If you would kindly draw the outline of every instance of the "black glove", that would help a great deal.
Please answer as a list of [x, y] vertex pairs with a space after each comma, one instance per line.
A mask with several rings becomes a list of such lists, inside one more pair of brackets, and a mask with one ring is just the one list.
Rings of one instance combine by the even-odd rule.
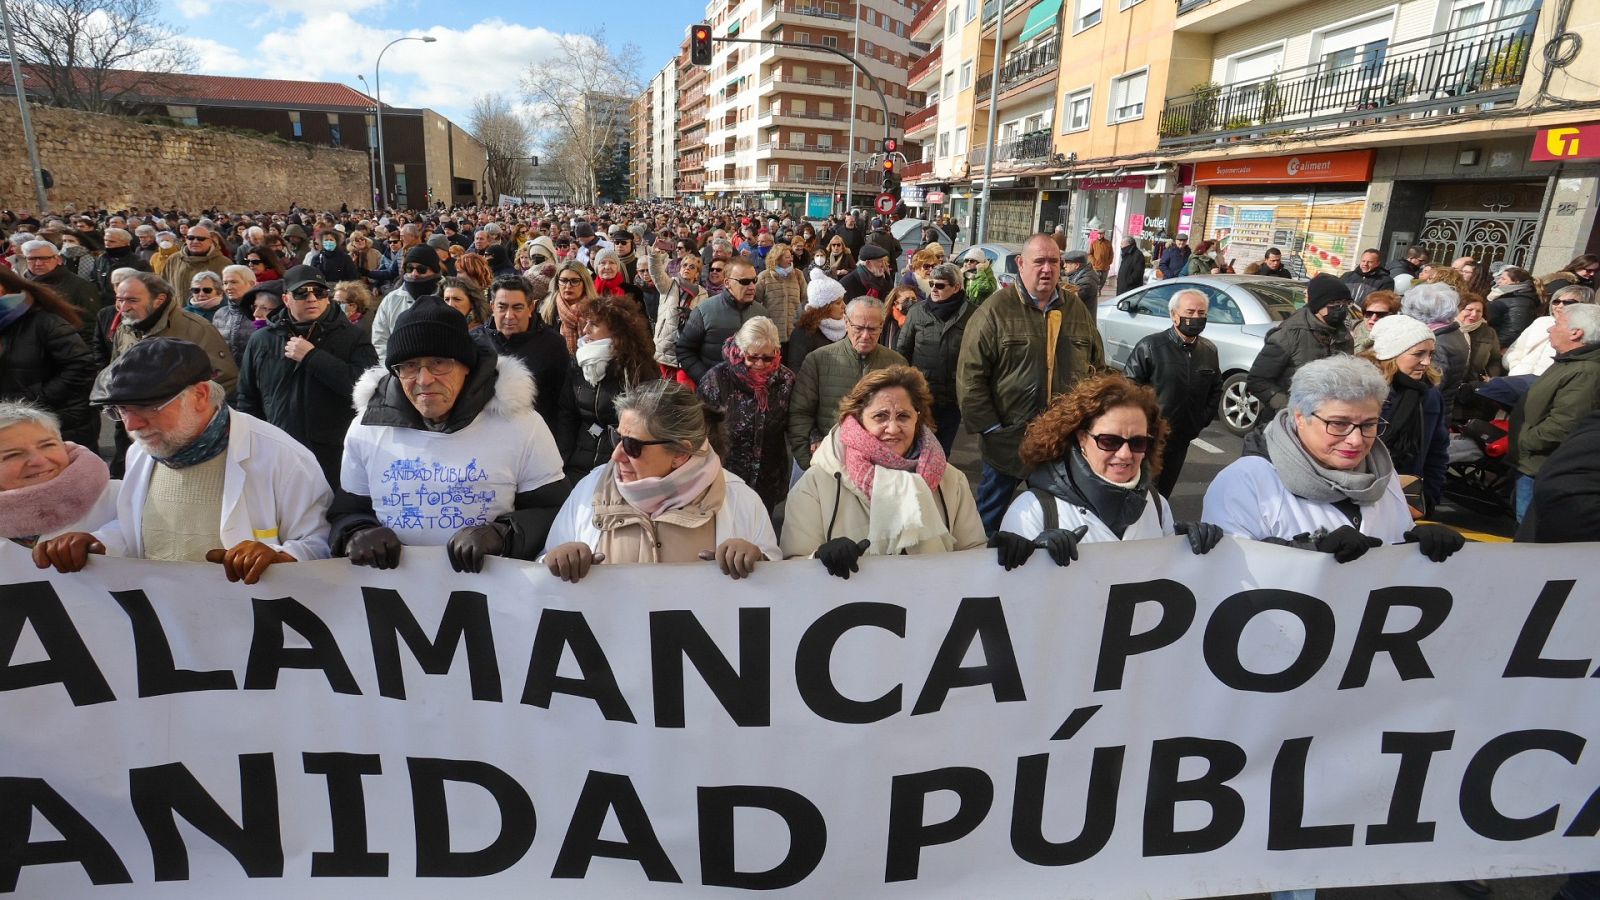
[[859, 571], [858, 561], [871, 545], [869, 540], [854, 541], [848, 538], [836, 538], [826, 542], [817, 548], [815, 555], [817, 559], [821, 560], [829, 574], [848, 580], [851, 573]]
[[1197, 555], [1202, 555], [1206, 554], [1217, 545], [1224, 536], [1223, 530], [1218, 526], [1206, 522], [1184, 523], [1175, 523], [1175, 534], [1187, 536], [1192, 552]]
[[1423, 554], [1434, 562], [1443, 562], [1466, 544], [1465, 538], [1454, 530], [1446, 526], [1434, 524], [1420, 524], [1402, 536], [1407, 543], [1418, 543]]
[[1079, 557], [1077, 546], [1087, 532], [1088, 526], [1084, 525], [1071, 530], [1057, 528], [1043, 530], [1035, 541], [1036, 545], [1045, 549], [1057, 566], [1065, 567]]
[[350, 536], [346, 543], [347, 556], [354, 565], [386, 569], [397, 568], [402, 546], [400, 540], [393, 530], [383, 526], [373, 526], [360, 531]]
[[989, 540], [986, 546], [997, 549], [997, 561], [1007, 571], [1023, 566], [1039, 546], [1033, 541], [1011, 532], [998, 531]]
[[1317, 551], [1332, 554], [1338, 563], [1346, 563], [1359, 558], [1369, 549], [1382, 545], [1382, 540], [1364, 535], [1351, 525], [1345, 525], [1314, 539], [1309, 533], [1297, 536], [1294, 541]]
[[480, 573], [486, 557], [503, 555], [506, 540], [501, 525], [492, 524], [469, 526], [457, 530], [447, 542], [447, 556], [455, 572]]

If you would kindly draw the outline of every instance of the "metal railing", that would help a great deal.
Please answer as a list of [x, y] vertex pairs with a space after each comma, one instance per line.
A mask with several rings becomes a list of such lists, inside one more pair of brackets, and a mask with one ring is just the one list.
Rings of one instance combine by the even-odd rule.
[[900, 167], [900, 174], [903, 179], [913, 179], [931, 173], [933, 166], [933, 160], [922, 160], [908, 163]]
[[914, 84], [933, 67], [940, 62], [942, 55], [942, 44], [934, 48], [911, 66], [908, 73], [907, 84]]
[[825, 79], [820, 76], [810, 76], [800, 77], [791, 73], [786, 74], [780, 70], [775, 70], [760, 82], [761, 86], [765, 87], [775, 82], [781, 84], [818, 86], [830, 89], [849, 89], [848, 81], [842, 78], [832, 77]]
[[1338, 60], [1327, 58], [1317, 64], [1280, 72], [1265, 80], [1244, 84], [1200, 86], [1194, 93], [1168, 99], [1160, 120], [1161, 143], [1170, 144], [1370, 120], [1375, 121], [1410, 114], [1453, 113], [1474, 105], [1515, 98], [1529, 63], [1536, 10], [1390, 45], [1381, 49], [1365, 48], [1354, 59]]
[[763, 14], [762, 20], [765, 21], [781, 12], [837, 20], [845, 20], [849, 17], [843, 12], [842, 3], [838, 11], [827, 10], [821, 2], [804, 2], [804, 0], [785, 0], [775, 4]]
[[933, 121], [937, 116], [939, 104], [935, 103], [922, 109], [911, 112], [904, 118], [904, 132], [910, 133]]
[[758, 153], [773, 152], [794, 152], [828, 154], [845, 154], [846, 148], [842, 146], [828, 146], [809, 144], [765, 142], [757, 145], [755, 149]]
[[[1000, 70], [1001, 76], [1000, 89], [1002, 93], [1049, 72], [1057, 71], [1060, 58], [1060, 37], [1053, 37], [1008, 57]], [[992, 71], [979, 77], [976, 86], [976, 102], [980, 104], [988, 101], [994, 75]]]
[[944, 8], [944, 0], [926, 0], [913, 18], [910, 24], [908, 34], [915, 35], [921, 27]]
[[[996, 144], [995, 163], [1036, 161], [1048, 157], [1052, 151], [1052, 136], [1049, 128], [1029, 132], [1009, 141]], [[987, 147], [979, 146], [969, 149], [969, 161], [974, 166], [984, 164], [987, 160], [986, 153]]]

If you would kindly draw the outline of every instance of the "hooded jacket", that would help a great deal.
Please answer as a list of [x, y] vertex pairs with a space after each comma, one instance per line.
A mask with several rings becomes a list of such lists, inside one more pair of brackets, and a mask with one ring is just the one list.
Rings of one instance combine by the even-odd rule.
[[342, 488], [329, 513], [335, 555], [344, 555], [350, 535], [374, 525], [391, 528], [405, 545], [443, 545], [460, 528], [494, 523], [509, 526], [504, 556], [531, 560], [541, 552], [550, 524], [569, 491], [552, 436], [534, 408], [535, 382], [520, 361], [481, 348], [451, 411], [437, 431], [428, 425], [407, 397], [398, 378], [381, 366], [370, 369], [357, 381], [353, 394], [355, 417], [347, 430], [340, 474]]
[[1331, 327], [1317, 318], [1308, 307], [1302, 307], [1281, 322], [1266, 334], [1262, 348], [1252, 365], [1247, 380], [1247, 390], [1262, 403], [1261, 422], [1270, 421], [1273, 415], [1287, 405], [1289, 386], [1295, 372], [1307, 363], [1341, 353], [1353, 353], [1354, 341], [1348, 329]]
[[[345, 434], [353, 414], [347, 403], [358, 377], [378, 363], [376, 354], [361, 328], [349, 321], [336, 304], [330, 303], [320, 318], [304, 325], [295, 322], [285, 307], [271, 314], [267, 325], [252, 334], [242, 358], [234, 408], [271, 422], [311, 450], [331, 485], [338, 482]], [[289, 338], [299, 335], [312, 342], [316, 347], [298, 363], [283, 354]]]

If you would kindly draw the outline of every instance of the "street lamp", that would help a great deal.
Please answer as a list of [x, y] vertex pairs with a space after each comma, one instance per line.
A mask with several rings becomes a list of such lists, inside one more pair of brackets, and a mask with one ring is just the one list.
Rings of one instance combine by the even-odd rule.
[[[368, 151], [369, 161], [369, 198], [373, 199], [375, 212], [381, 205], [381, 198], [374, 189], [378, 187], [378, 166], [377, 157], [375, 152], [376, 148], [369, 145]], [[362, 74], [358, 73], [356, 77], [363, 85], [364, 90], [371, 91], [370, 86]], [[372, 110], [376, 114], [376, 106]]]
[[380, 199], [380, 207], [388, 202], [387, 182], [387, 169], [384, 148], [381, 89], [381, 60], [388, 49], [398, 43], [406, 41], [420, 41], [426, 43], [436, 42], [437, 38], [430, 36], [409, 36], [398, 38], [390, 42], [380, 51], [375, 66], [374, 84], [376, 92], [378, 149], [382, 195]]

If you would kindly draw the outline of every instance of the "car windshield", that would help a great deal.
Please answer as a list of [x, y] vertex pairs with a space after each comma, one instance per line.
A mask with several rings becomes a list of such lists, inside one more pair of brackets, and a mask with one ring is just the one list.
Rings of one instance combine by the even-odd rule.
[[1242, 286], [1260, 302], [1271, 318], [1275, 321], [1283, 320], [1305, 304], [1307, 299], [1307, 290], [1305, 285], [1293, 283], [1270, 283], [1252, 282]]

